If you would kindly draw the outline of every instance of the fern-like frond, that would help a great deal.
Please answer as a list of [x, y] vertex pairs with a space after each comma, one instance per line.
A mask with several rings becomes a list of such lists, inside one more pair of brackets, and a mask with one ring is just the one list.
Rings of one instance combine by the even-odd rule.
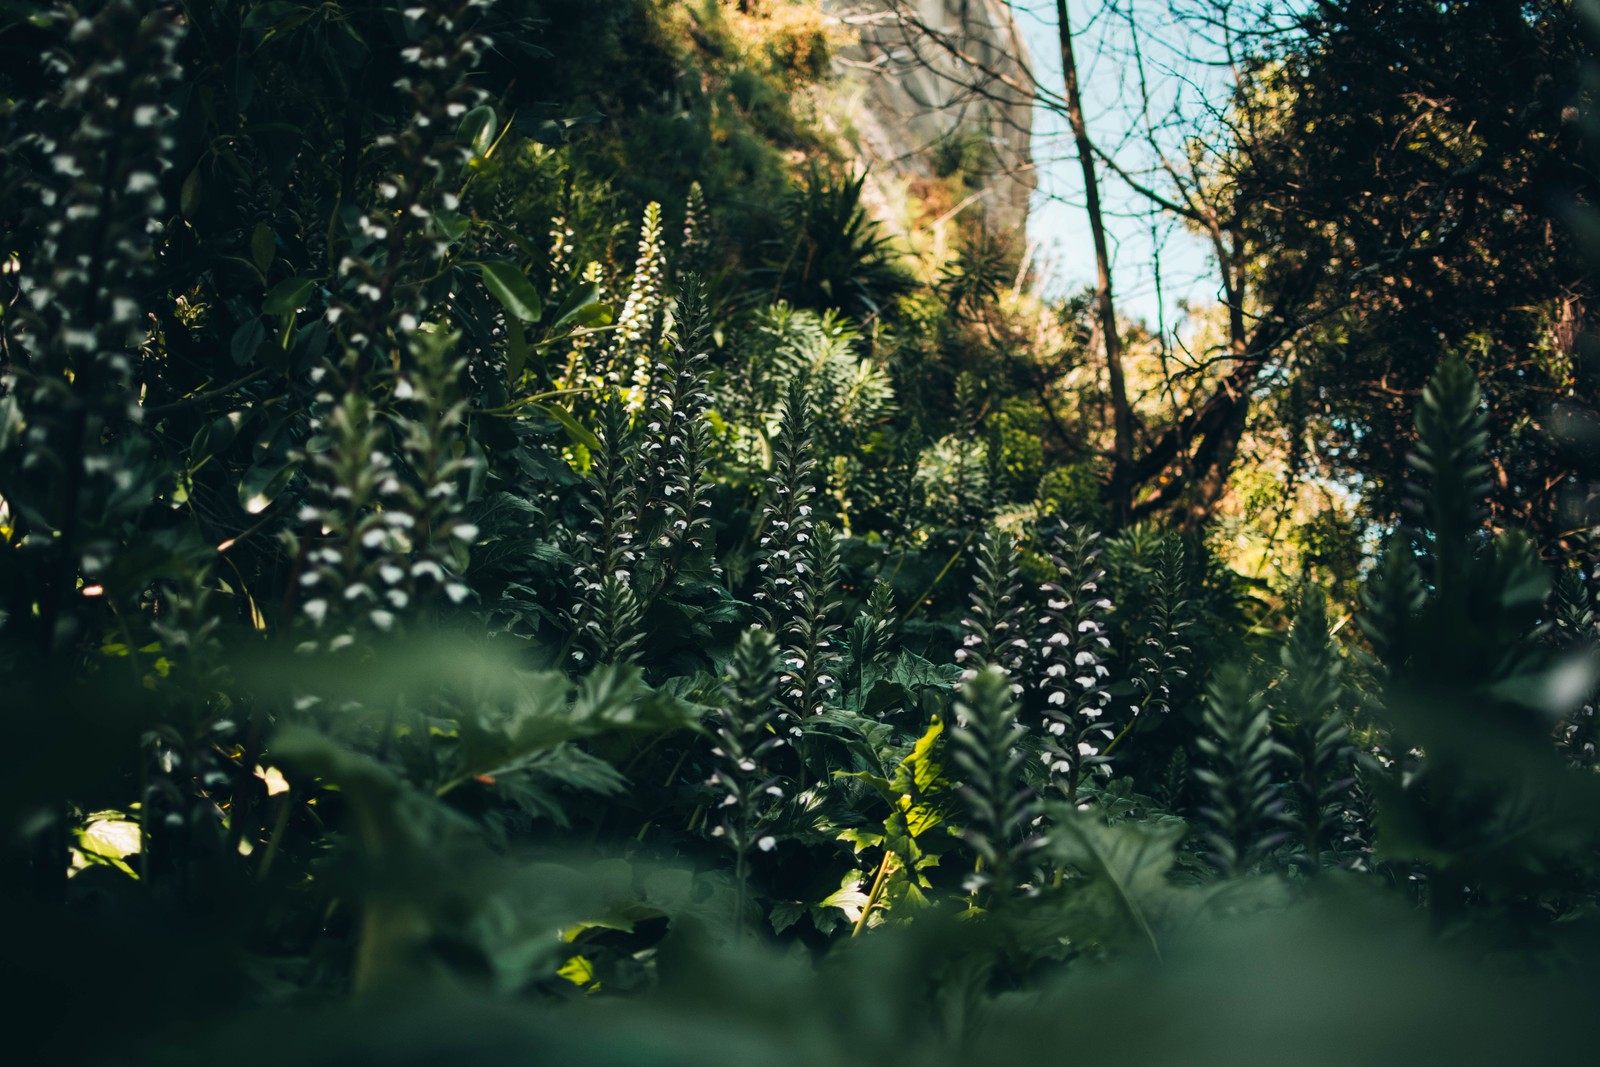
[[708, 783], [713, 792], [716, 815], [712, 835], [725, 841], [735, 854], [736, 893], [735, 923], [742, 930], [748, 884], [748, 866], [751, 849], [770, 851], [777, 841], [764, 832], [773, 810], [785, 795], [780, 777], [770, 772], [767, 758], [786, 741], [771, 728], [782, 706], [778, 699], [779, 679], [779, 649], [772, 635], [758, 627], [742, 632], [727, 666], [721, 706], [713, 717], [712, 731], [717, 743], [711, 752], [716, 766]]
[[1340, 824], [1352, 780], [1350, 770], [1353, 753], [1341, 708], [1345, 689], [1341, 681], [1343, 663], [1328, 624], [1325, 597], [1320, 588], [1308, 584], [1302, 593], [1300, 605], [1281, 657], [1284, 672], [1274, 694], [1277, 724], [1295, 773], [1292, 785], [1296, 803], [1289, 822], [1299, 831], [1311, 874], [1320, 870], [1322, 852], [1335, 842], [1332, 837]]
[[634, 589], [635, 569], [639, 559], [637, 498], [638, 470], [636, 436], [621, 398], [614, 392], [601, 404], [597, 437], [601, 447], [593, 457], [591, 486], [583, 505], [590, 518], [585, 529], [578, 531], [575, 555], [581, 560], [577, 570], [578, 595], [571, 616], [575, 631], [574, 658], [580, 661], [590, 654], [600, 663], [624, 660], [641, 639], [637, 629], [642, 609]]
[[1407, 509], [1423, 523], [1423, 535], [1442, 595], [1450, 596], [1451, 577], [1460, 571], [1455, 556], [1468, 551], [1469, 536], [1481, 527], [1484, 515], [1480, 503], [1488, 488], [1487, 474], [1488, 420], [1482, 408], [1482, 395], [1473, 373], [1462, 360], [1451, 358], [1442, 363], [1423, 391], [1415, 415], [1417, 445], [1409, 460], [1416, 477], [1408, 485]]
[[975, 588], [969, 596], [971, 606], [961, 625], [965, 632], [955, 656], [964, 669], [964, 678], [971, 678], [991, 665], [1000, 669], [1019, 693], [1022, 666], [1028, 646], [1023, 631], [1024, 615], [1020, 577], [1020, 553], [1015, 537], [994, 525], [985, 529], [976, 549]]
[[989, 891], [990, 900], [1004, 900], [1016, 886], [1016, 875], [1026, 851], [1034, 844], [1026, 835], [1037, 809], [1037, 798], [1021, 776], [1025, 757], [1019, 746], [1027, 732], [1019, 723], [1020, 708], [1013, 699], [1012, 682], [1000, 668], [990, 664], [963, 682], [955, 703], [957, 727], [951, 734], [953, 760], [963, 773], [959, 792], [969, 808], [963, 838], [978, 856], [977, 868], [967, 885], [976, 892]]
[[1212, 863], [1225, 878], [1249, 872], [1284, 836], [1281, 830], [1282, 805], [1272, 781], [1274, 760], [1280, 750], [1273, 739], [1268, 709], [1250, 674], [1237, 666], [1219, 670], [1206, 689], [1205, 734], [1196, 741], [1208, 764], [1194, 771], [1195, 779], [1205, 788], [1207, 803], [1200, 812], [1211, 828], [1205, 835]]
[[1103, 754], [1112, 733], [1107, 725], [1109, 668], [1104, 664], [1111, 647], [1103, 623], [1113, 606], [1100, 589], [1106, 573], [1099, 561], [1098, 535], [1080, 527], [1062, 527], [1053, 536], [1051, 559], [1058, 577], [1043, 586], [1044, 606], [1034, 623], [1034, 671], [1043, 700], [1044, 730], [1044, 757], [1050, 777], [1069, 800], [1075, 800], [1085, 769], [1108, 766]]

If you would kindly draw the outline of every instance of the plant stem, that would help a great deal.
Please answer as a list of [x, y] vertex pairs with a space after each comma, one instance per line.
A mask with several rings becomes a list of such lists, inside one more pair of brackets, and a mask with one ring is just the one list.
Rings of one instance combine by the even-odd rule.
[[962, 543], [952, 555], [930, 585], [921, 595], [916, 598], [900, 620], [900, 626], [911, 618], [947, 575], [966, 549], [977, 535], [978, 531], [975, 527], [967, 536]]
[[879, 899], [886, 883], [894, 853], [886, 846], [866, 903], [852, 931], [852, 937], [858, 936], [865, 927], [869, 914]]

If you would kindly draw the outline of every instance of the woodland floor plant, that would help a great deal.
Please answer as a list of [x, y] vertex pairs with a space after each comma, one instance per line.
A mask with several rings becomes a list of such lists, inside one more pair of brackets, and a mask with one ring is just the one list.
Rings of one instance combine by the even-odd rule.
[[[1409, 514], [1369, 573], [1356, 625], [1309, 579], [1281, 628], [1201, 537], [1148, 524], [1105, 530], [1018, 491], [995, 397], [971, 371], [950, 373], [953, 411], [928, 403], [888, 246], [861, 211], [861, 184], [817, 173], [795, 187], [789, 244], [756, 291], [731, 289], [716, 262], [759, 253], [668, 237], [716, 230], [710, 187], [611, 216], [620, 256], [563, 220], [512, 211], [493, 171], [502, 152], [535, 153], [503, 58], [566, 8], [509, 1], [391, 9], [234, 2], [176, 8], [113, 0], [23, 13], [48, 46], [28, 92], [4, 102], [0, 219], [6, 261], [0, 408], [0, 651], [10, 730], [0, 758], [0, 914], [26, 1063], [328, 1063], [813, 1064], [912, 1058], [933, 1065], [1075, 1056], [1163, 1063], [1348, 1062], [1354, 1023], [1370, 1063], [1582, 1055], [1597, 969], [1594, 575], [1551, 577], [1527, 537], [1483, 522], [1487, 418], [1469, 366], [1444, 361], [1418, 407]], [[573, 189], [566, 207], [598, 214], [604, 195]]]

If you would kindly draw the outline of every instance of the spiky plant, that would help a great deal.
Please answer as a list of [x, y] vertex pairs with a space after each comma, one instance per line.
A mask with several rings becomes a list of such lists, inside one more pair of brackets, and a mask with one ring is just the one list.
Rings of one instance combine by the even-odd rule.
[[1347, 804], [1353, 752], [1342, 713], [1344, 690], [1341, 680], [1343, 665], [1336, 640], [1330, 632], [1324, 593], [1314, 585], [1305, 586], [1297, 613], [1281, 655], [1283, 674], [1274, 693], [1277, 726], [1294, 773], [1290, 784], [1296, 802], [1289, 816], [1290, 824], [1298, 830], [1305, 853], [1307, 870], [1313, 875], [1321, 871], [1323, 851], [1335, 840]]
[[783, 696], [798, 719], [820, 712], [824, 703], [836, 690], [838, 657], [832, 641], [840, 626], [835, 620], [839, 606], [839, 546], [833, 530], [828, 524], [818, 524], [802, 550], [804, 561], [798, 578], [796, 611], [784, 627], [781, 639], [784, 666], [781, 681]]
[[[600, 338], [606, 335], [598, 335], [586, 329], [576, 329], [569, 340], [565, 365], [554, 381], [559, 389], [605, 388], [617, 384], [608, 378], [611, 346]], [[579, 281], [589, 287], [595, 299], [601, 299], [606, 291], [603, 265], [597, 261], [589, 261], [579, 274]]]
[[907, 545], [922, 522], [926, 503], [926, 493], [918, 474], [921, 455], [928, 442], [919, 418], [914, 414], [903, 431], [896, 437], [885, 475], [888, 485], [885, 506], [893, 545]]
[[703, 276], [711, 266], [712, 245], [711, 238], [711, 218], [702, 187], [698, 181], [692, 181], [685, 199], [684, 223], [679, 251], [679, 271]]
[[897, 619], [892, 586], [881, 578], [874, 585], [863, 611], [856, 616], [845, 630], [842, 689], [857, 706], [865, 702], [869, 677], [884, 668], [889, 662]]
[[1170, 535], [1162, 538], [1156, 551], [1150, 575], [1151, 589], [1146, 632], [1140, 643], [1132, 680], [1141, 700], [1129, 709], [1136, 716], [1148, 710], [1163, 715], [1171, 710], [1173, 686], [1188, 675], [1188, 661], [1191, 651], [1185, 636], [1190, 624], [1187, 590], [1189, 565], [1181, 539]]
[[1379, 683], [1403, 676], [1407, 670], [1417, 617], [1426, 601], [1426, 593], [1414, 554], [1404, 536], [1396, 536], [1390, 543], [1362, 589], [1361, 598], [1364, 610], [1357, 620], [1373, 649], [1369, 665]]
[[1175, 814], [1181, 814], [1185, 809], [1184, 799], [1188, 791], [1188, 781], [1190, 774], [1187, 753], [1184, 748], [1179, 747], [1174, 749], [1167, 763], [1156, 797], [1164, 809]]
[[1015, 692], [1020, 693], [1022, 666], [1029, 646], [1023, 631], [1025, 618], [1020, 577], [1020, 552], [1014, 535], [991, 525], [985, 529], [976, 548], [975, 588], [969, 596], [971, 606], [961, 624], [965, 632], [954, 658], [962, 665], [965, 679], [970, 679], [991, 665], [1000, 669], [1012, 683]]
[[346, 254], [338, 260], [336, 290], [326, 317], [343, 340], [346, 359], [341, 372], [351, 390], [362, 389], [369, 373], [383, 374], [385, 366], [400, 366], [406, 359], [406, 339], [428, 313], [427, 283], [449, 251], [432, 219], [440, 210], [455, 211], [460, 197], [446, 185], [473, 155], [473, 149], [457, 137], [458, 117], [483, 101], [485, 95], [470, 78], [490, 40], [475, 28], [490, 4], [483, 0], [466, 0], [450, 8], [413, 5], [403, 13], [416, 44], [401, 51], [403, 69], [393, 88], [414, 103], [410, 117], [394, 133], [381, 135], [372, 144], [386, 167], [375, 188], [376, 198], [356, 219]]
[[551, 218], [549, 237], [549, 258], [551, 281], [552, 286], [560, 285], [572, 267], [572, 259], [575, 249], [573, 242], [576, 235], [564, 214], [557, 214]]
[[[316, 405], [310, 430], [331, 447], [308, 461], [309, 501], [301, 511], [303, 612], [331, 648], [351, 644], [353, 612], [378, 630], [390, 630], [419, 593], [438, 590], [458, 604], [469, 592], [459, 579], [475, 529], [460, 518], [455, 482], [469, 464], [454, 457], [452, 443], [462, 439], [464, 409], [457, 394], [464, 365], [453, 356], [455, 339], [427, 324], [430, 303], [424, 280], [437, 273], [450, 251], [431, 222], [437, 212], [458, 208], [459, 197], [447, 187], [473, 153], [459, 138], [456, 118], [484, 99], [468, 78], [489, 42], [477, 27], [487, 2], [467, 0], [449, 9], [407, 8], [404, 16], [417, 44], [402, 51], [402, 72], [393, 87], [415, 104], [411, 115], [395, 132], [377, 137], [373, 146], [384, 168], [372, 203], [356, 216], [324, 316], [340, 341], [340, 355], [312, 371]], [[313, 285], [292, 280], [285, 311], [317, 300]]]
[[1051, 558], [1058, 578], [1043, 585], [1044, 604], [1035, 621], [1032, 670], [1043, 698], [1043, 756], [1051, 779], [1068, 800], [1075, 800], [1085, 769], [1107, 766], [1106, 742], [1114, 736], [1107, 723], [1109, 670], [1103, 662], [1111, 647], [1102, 622], [1113, 606], [1100, 590], [1105, 573], [1099, 561], [1098, 535], [1081, 527], [1062, 527], [1053, 534]]
[[1465, 558], [1473, 553], [1472, 535], [1480, 530], [1485, 513], [1481, 502], [1488, 488], [1488, 419], [1481, 405], [1481, 391], [1470, 369], [1459, 358], [1444, 361], [1422, 392], [1415, 417], [1418, 444], [1410, 459], [1413, 474], [1403, 506], [1419, 523], [1415, 532], [1430, 576], [1439, 596], [1456, 608], [1464, 607], [1459, 579], [1465, 572]]
[[956, 728], [951, 734], [953, 760], [963, 775], [959, 793], [967, 805], [967, 818], [962, 837], [977, 855], [977, 864], [966, 885], [977, 897], [992, 906], [1002, 906], [1016, 888], [1026, 852], [1035, 844], [1026, 833], [1037, 811], [1038, 800], [1023, 778], [1022, 769], [1026, 758], [1019, 745], [1028, 733], [1019, 721], [1020, 707], [1014, 700], [1011, 679], [997, 666], [990, 664], [977, 671], [962, 684], [955, 701]]
[[1249, 872], [1285, 836], [1282, 830], [1282, 803], [1273, 784], [1273, 766], [1280, 750], [1272, 736], [1269, 711], [1249, 672], [1235, 665], [1218, 671], [1206, 688], [1205, 733], [1196, 743], [1207, 759], [1207, 766], [1194, 770], [1195, 779], [1204, 787], [1207, 801], [1200, 813], [1210, 827], [1204, 838], [1210, 847], [1209, 859], [1224, 878]]
[[706, 364], [710, 330], [703, 283], [690, 279], [680, 300], [672, 352], [657, 362], [653, 376], [654, 384], [645, 418], [642, 463], [645, 474], [640, 503], [643, 540], [648, 542], [652, 596], [670, 587], [687, 555], [702, 550], [709, 520], [705, 514], [711, 503], [709, 495], [713, 482], [709, 466], [713, 432], [706, 414], [709, 404]]
[[628, 659], [643, 636], [639, 628], [642, 610], [634, 588], [635, 570], [639, 560], [637, 498], [637, 438], [621, 398], [613, 392], [601, 405], [598, 437], [601, 446], [593, 458], [591, 485], [584, 506], [589, 515], [588, 527], [577, 534], [577, 599], [570, 616], [574, 626], [572, 658], [579, 663], [591, 657], [598, 662], [615, 662]]
[[[64, 44], [42, 56], [43, 83], [35, 100], [8, 100], [3, 109], [8, 134], [0, 148], [0, 183], [16, 176], [16, 184], [0, 188], [11, 256], [31, 244], [30, 251], [6, 264], [16, 269], [16, 289], [6, 293], [0, 350], [0, 499], [5, 500], [6, 548], [16, 553], [11, 603], [0, 604], [0, 627], [16, 646], [49, 658], [85, 637], [77, 585], [98, 582], [111, 567], [121, 528], [148, 499], [130, 487], [149, 485], [144, 437], [124, 431], [142, 416], [133, 382], [136, 354], [146, 332], [142, 309], [158, 236], [169, 213], [160, 189], [174, 144], [170, 86], [180, 73], [173, 57], [185, 30], [184, 19], [125, 0], [78, 10], [66, 5], [39, 8], [37, 17], [58, 24]], [[132, 606], [143, 589], [110, 589], [106, 602]]]
[[[1596, 618], [1593, 596], [1583, 576], [1576, 566], [1568, 566], [1559, 575], [1553, 589], [1552, 606], [1553, 634], [1557, 646], [1568, 653], [1593, 650], [1600, 641], [1600, 624]], [[1600, 698], [1592, 689], [1576, 707], [1558, 723], [1556, 730], [1557, 743], [1573, 767], [1588, 770], [1600, 769], [1600, 720], [1596, 710]]]
[[[334, 652], [355, 642], [355, 624], [390, 633], [407, 617], [443, 601], [460, 604], [470, 595], [461, 576], [478, 527], [462, 518], [457, 482], [471, 469], [471, 461], [456, 454], [465, 410], [457, 385], [465, 364], [453, 354], [455, 337], [420, 329], [409, 338], [410, 362], [396, 374], [385, 421], [364, 393], [349, 390], [338, 400], [330, 390], [317, 395], [329, 411], [321, 421], [329, 447], [310, 457], [311, 491], [298, 516], [304, 535], [290, 538], [291, 546], [305, 545], [299, 580], [302, 612], [318, 635], [311, 640]], [[384, 432], [383, 420], [393, 427], [393, 435]]]
[[813, 501], [815, 495], [810, 406], [803, 382], [793, 382], [779, 409], [779, 425], [771, 445], [772, 467], [767, 479], [762, 511], [763, 527], [759, 540], [761, 580], [753, 598], [759, 620], [770, 630], [780, 631], [792, 615], [803, 606], [803, 590], [799, 582], [804, 572], [806, 549], [814, 534]]
[[645, 208], [632, 281], [617, 323], [612, 345], [606, 359], [608, 380], [614, 384], [628, 386], [629, 406], [636, 409], [642, 405], [651, 383], [656, 359], [655, 348], [662, 334], [663, 318], [667, 309], [666, 277], [667, 269], [660, 204], [652, 201]]
[[708, 784], [715, 790], [717, 819], [711, 834], [725, 841], [735, 855], [735, 928], [742, 932], [748, 892], [749, 862], [752, 849], [771, 851], [777, 841], [764, 831], [774, 807], [784, 796], [780, 778], [769, 770], [768, 757], [786, 742], [771, 728], [782, 706], [778, 700], [779, 678], [779, 651], [771, 634], [757, 627], [742, 633], [726, 668], [722, 704], [711, 720], [716, 744], [712, 751], [716, 766]]

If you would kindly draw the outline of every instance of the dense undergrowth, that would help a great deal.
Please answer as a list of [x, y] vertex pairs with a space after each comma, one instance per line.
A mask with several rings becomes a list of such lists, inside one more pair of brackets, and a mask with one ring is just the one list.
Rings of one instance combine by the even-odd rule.
[[[0, 803], [10, 1004], [31, 1062], [632, 1063], [1014, 1062], [1048, 1055], [1164, 1063], [1539, 1060], [1585, 1047], [1596, 956], [1595, 604], [1584, 574], [1551, 575], [1527, 537], [1482, 523], [1486, 414], [1469, 368], [1443, 361], [1416, 411], [1411, 511], [1349, 605], [1305, 581], [1280, 612], [1200, 539], [1150, 524], [1103, 532], [1086, 470], [1045, 476], [1018, 381], [992, 374], [971, 305], [1004, 299], [969, 260], [930, 274], [897, 261], [813, 131], [781, 100], [819, 77], [827, 36], [805, 21], [771, 27], [762, 52], [731, 5], [692, 17], [706, 60], [677, 115], [731, 151], [672, 174], [601, 176], [608, 158], [649, 159], [657, 135], [565, 144], [577, 121], [536, 107], [548, 85], [517, 85], [518, 62], [571, 68], [585, 19], [571, 5], [374, 8], [223, 2], [175, 9], [115, 0], [92, 10], [32, 9], [4, 34], [41, 45], [38, 67], [9, 74], [3, 171], [5, 389], [0, 430], [0, 625], [8, 714]], [[591, 47], [656, 33], [664, 70], [686, 61], [645, 5], [593, 15]], [[787, 137], [816, 149], [799, 175], [767, 152]]]

